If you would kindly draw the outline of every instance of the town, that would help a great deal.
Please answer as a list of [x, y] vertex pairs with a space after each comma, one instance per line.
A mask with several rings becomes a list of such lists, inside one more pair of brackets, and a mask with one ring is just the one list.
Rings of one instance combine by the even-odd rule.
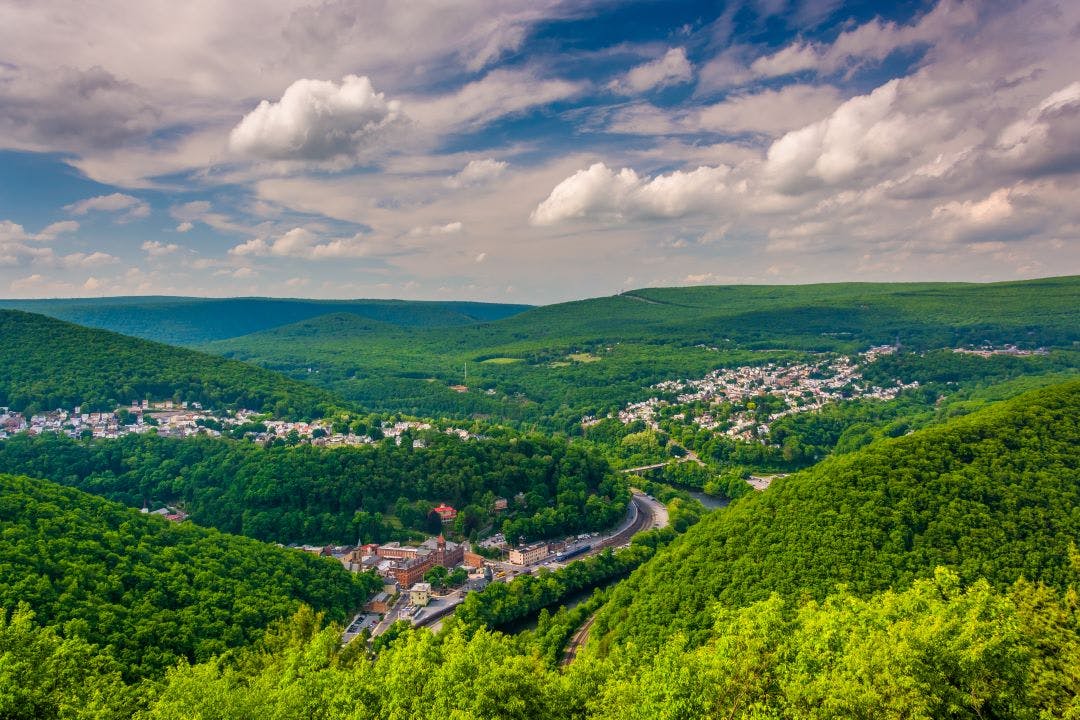
[[[298, 549], [325, 557], [335, 558], [353, 572], [373, 571], [383, 579], [383, 587], [351, 621], [342, 639], [347, 643], [361, 635], [378, 636], [396, 620], [405, 620], [414, 625], [433, 627], [454, 610], [470, 591], [483, 589], [490, 582], [508, 582], [518, 575], [561, 568], [570, 561], [611, 549], [626, 547], [632, 536], [646, 529], [665, 527], [669, 522], [666, 506], [650, 496], [635, 490], [622, 523], [605, 533], [587, 533], [562, 539], [513, 545], [501, 534], [494, 535], [471, 549], [464, 544], [448, 540], [441, 534], [417, 544], [406, 545], [398, 542], [352, 546], [302, 546]], [[435, 508], [445, 525], [452, 524], [457, 514], [456, 509], [443, 503]]]
[[[787, 415], [817, 410], [829, 403], [862, 397], [880, 400], [892, 400], [902, 391], [917, 387], [918, 383], [897, 383], [890, 387], [872, 386], [862, 381], [861, 368], [881, 356], [896, 351], [892, 345], [872, 347], [855, 360], [847, 356], [832, 357], [816, 363], [769, 364], [716, 369], [700, 379], [664, 381], [650, 387], [664, 395], [628, 405], [618, 413], [618, 418], [624, 425], [639, 421], [654, 429], [659, 428], [657, 417], [661, 408], [674, 408], [682, 411], [669, 414], [672, 419], [688, 421], [704, 429], [715, 430], [740, 440], [765, 442], [772, 422]], [[762, 417], [758, 404], [768, 400], [770, 412]], [[596, 418], [586, 417], [582, 421], [585, 426], [596, 422]], [[705, 407], [695, 411], [690, 406]]]
[[[361, 434], [335, 432], [329, 419], [300, 422], [271, 419], [267, 414], [245, 409], [228, 412], [214, 412], [203, 408], [200, 403], [176, 402], [170, 400], [156, 402], [144, 401], [109, 412], [83, 412], [81, 406], [34, 414], [29, 417], [0, 406], [0, 440], [22, 432], [34, 435], [48, 432], [66, 435], [75, 439], [115, 439], [127, 434], [153, 432], [162, 437], [183, 438], [199, 435], [215, 437], [240, 429], [244, 438], [263, 443], [279, 440], [291, 443], [308, 443], [320, 446], [336, 446], [372, 444], [384, 438], [393, 438], [399, 445], [405, 432], [432, 430], [432, 423], [410, 420], [381, 423], [378, 431]], [[460, 428], [451, 427], [443, 431], [465, 440], [482, 437]], [[423, 439], [413, 439], [413, 446], [418, 447], [425, 445]]]

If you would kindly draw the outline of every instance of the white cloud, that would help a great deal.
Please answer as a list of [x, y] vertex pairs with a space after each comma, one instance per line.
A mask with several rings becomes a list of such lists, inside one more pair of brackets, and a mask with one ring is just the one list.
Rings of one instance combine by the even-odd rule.
[[458, 173], [447, 179], [445, 184], [451, 188], [467, 188], [486, 184], [502, 175], [508, 166], [507, 162], [489, 158], [477, 160], [472, 160]]
[[731, 171], [727, 166], [701, 167], [689, 172], [679, 171], [649, 179], [638, 175], [633, 169], [625, 168], [616, 173], [602, 163], [596, 163], [585, 170], [581, 170], [557, 185], [546, 199], [535, 208], [530, 217], [531, 224], [543, 226], [574, 219], [596, 219], [613, 222], [662, 218], [675, 218], [710, 209], [717, 209], [720, 200], [729, 189], [725, 183]]
[[177, 252], [180, 248], [179, 244], [171, 243], [163, 243], [159, 241], [146, 241], [141, 244], [141, 249], [147, 253], [151, 257], [162, 257]]
[[382, 93], [376, 93], [368, 77], [347, 75], [340, 84], [322, 80], [301, 79], [292, 83], [277, 102], [262, 101], [256, 109], [247, 114], [230, 133], [229, 144], [232, 150], [243, 155], [265, 160], [329, 161], [345, 158], [354, 159], [367, 154], [385, 140], [388, 132], [404, 120], [399, 101], [386, 100]]
[[105, 252], [97, 251], [90, 253], [74, 253], [63, 257], [64, 263], [70, 266], [87, 267], [114, 263], [118, 262], [118, 258]]
[[117, 192], [110, 194], [97, 196], [89, 198], [67, 205], [64, 209], [74, 215], [84, 215], [90, 212], [111, 212], [122, 213], [120, 220], [128, 220], [147, 217], [150, 213], [150, 206], [145, 202], [127, 194]]
[[907, 114], [900, 109], [900, 81], [893, 80], [879, 87], [869, 94], [856, 97], [844, 102], [827, 118], [786, 134], [768, 148], [765, 173], [770, 182], [782, 192], [797, 194], [822, 184], [833, 185], [862, 178], [880, 167], [890, 167], [913, 156], [923, 148], [930, 139], [939, 140], [951, 130], [952, 122], [945, 112], [933, 111], [916, 116]]
[[920, 44], [929, 44], [941, 39], [957, 29], [974, 24], [977, 18], [976, 4], [972, 2], [942, 0], [934, 9], [912, 24], [901, 25], [876, 19], [842, 33], [830, 44], [797, 41], [770, 55], [760, 57], [749, 66], [753, 74], [766, 77], [776, 77], [809, 70], [821, 73], [828, 73], [847, 68], [852, 68], [869, 61], [881, 61], [897, 49]]
[[431, 131], [450, 132], [478, 128], [498, 118], [520, 114], [533, 108], [577, 96], [587, 87], [585, 83], [540, 78], [533, 70], [499, 70], [490, 72], [482, 78], [469, 83], [452, 93], [432, 98], [414, 98], [409, 101], [409, 114]]
[[623, 76], [609, 84], [610, 89], [624, 94], [645, 92], [650, 90], [687, 83], [693, 79], [693, 67], [688, 59], [684, 48], [670, 48], [663, 57], [634, 67]]
[[458, 234], [463, 230], [464, 226], [462, 222], [458, 221], [454, 221], [442, 225], [418, 226], [410, 229], [409, 235], [413, 237], [423, 237], [443, 235]]
[[100, 289], [103, 285], [102, 281], [97, 278], [93, 276], [89, 276], [83, 284], [83, 289], [90, 291], [96, 291]]
[[229, 250], [229, 254], [236, 256], [267, 256], [288, 257], [319, 260], [323, 259], [352, 258], [369, 255], [372, 251], [372, 242], [364, 236], [358, 235], [351, 238], [336, 238], [324, 240], [314, 233], [305, 228], [296, 227], [269, 241], [262, 238], [256, 238], [236, 246]]
[[770, 135], [795, 129], [817, 120], [826, 115], [839, 104], [839, 92], [832, 86], [814, 86], [797, 84], [783, 87], [777, 90], [767, 89], [757, 93], [745, 93], [732, 95], [722, 102], [704, 107], [692, 116], [693, 125], [696, 129], [730, 133], [750, 133]]
[[80, 228], [79, 222], [68, 220], [51, 223], [34, 236], [35, 240], [41, 242], [48, 242], [56, 239], [59, 235], [74, 232]]
[[475, 261], [477, 263], [482, 263], [486, 260], [487, 256], [487, 252], [481, 252], [476, 256]]
[[745, 134], [773, 136], [799, 128], [820, 119], [835, 109], [840, 102], [840, 92], [832, 86], [815, 86], [796, 84], [777, 89], [768, 89], [753, 93], [736, 93], [715, 104], [689, 108], [663, 109], [647, 104], [637, 104], [618, 109], [604, 131], [643, 135], [674, 135], [713, 132], [731, 135]]
[[1080, 165], [1080, 81], [1076, 81], [1049, 95], [1019, 119], [1005, 127], [998, 137], [993, 150], [994, 154], [1014, 167], [1029, 171], [1075, 169]]
[[194, 228], [194, 224], [189, 221], [185, 221], [178, 224], [175, 229], [177, 233], [184, 233], [188, 232]]

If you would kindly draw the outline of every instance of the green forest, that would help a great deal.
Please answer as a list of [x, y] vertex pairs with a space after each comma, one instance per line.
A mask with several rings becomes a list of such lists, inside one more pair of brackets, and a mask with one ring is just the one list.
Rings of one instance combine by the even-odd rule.
[[[665, 547], [661, 536], [637, 541], [630, 550], [654, 555], [615, 588], [593, 596], [577, 610], [543, 615], [536, 629], [511, 635], [489, 629], [574, 579], [557, 573], [475, 598], [466, 614], [439, 633], [401, 628], [375, 649], [339, 643], [341, 627], [305, 607], [249, 644], [216, 657], [181, 662], [158, 681], [126, 679], [122, 664], [95, 650], [83, 626], [42, 622], [25, 610], [8, 612], [0, 626], [0, 678], [10, 690], [0, 695], [4, 717], [277, 718], [574, 718], [1015, 718], [1077, 717], [1080, 703], [1080, 553], [1076, 548], [1079, 381], [1035, 391], [903, 437], [883, 440], [779, 481], [768, 491], [741, 499], [726, 510], [710, 514]], [[588, 643], [568, 665], [560, 651], [577, 622], [598, 607]], [[603, 571], [595, 563], [575, 572], [579, 582]]]
[[724, 511], [707, 515], [671, 546], [618, 587], [595, 622], [593, 639], [604, 647], [628, 643], [645, 653], [681, 632], [692, 645], [704, 641], [711, 633], [713, 603], [739, 607], [771, 596], [821, 599], [841, 585], [860, 596], [906, 586], [940, 566], [949, 567], [966, 584], [982, 578], [1002, 589], [1024, 577], [1065, 590], [1069, 579], [1069, 548], [1080, 536], [1080, 486], [1076, 481], [1080, 458], [1080, 382], [1075, 381], [1032, 392], [907, 436], [879, 441], [857, 452], [825, 460], [810, 469], [774, 481], [767, 492], [745, 496]]
[[[438, 534], [443, 527], [431, 508], [444, 501], [460, 511], [450, 530], [465, 538], [491, 526], [512, 538], [535, 539], [608, 528], [623, 518], [629, 495], [626, 483], [599, 454], [541, 435], [493, 437], [468, 441], [433, 431], [422, 436], [426, 446], [414, 448], [411, 435], [398, 446], [391, 438], [375, 445], [329, 448], [308, 445], [267, 447], [248, 441], [201, 437], [183, 440], [131, 434], [114, 440], [75, 441], [59, 434], [22, 435], [0, 443], [0, 471], [46, 478], [138, 508], [150, 503], [179, 503], [200, 524], [262, 540], [287, 543], [351, 543], [409, 539], [417, 533]], [[508, 500], [507, 512], [493, 513], [493, 503], [500, 497]]]
[[[104, 499], [46, 481], [4, 474], [0, 476], [0, 602], [5, 621], [18, 626], [11, 613], [28, 619], [30, 613], [71, 643], [75, 638], [97, 646], [101, 664], [117, 666], [125, 680], [159, 676], [179, 662], [203, 661], [258, 639], [269, 623], [291, 616], [302, 604], [325, 613], [327, 618], [340, 622], [382, 584], [374, 575], [349, 573], [337, 560], [321, 558], [297, 550], [285, 549], [186, 523], [177, 525]], [[9, 648], [0, 642], [1, 666], [9, 673], [6, 657]], [[2, 699], [10, 686], [0, 680]], [[5, 710], [0, 698], [0, 716], [11, 717]]]
[[328, 391], [250, 365], [192, 351], [84, 327], [25, 312], [0, 309], [0, 406], [28, 412], [83, 406], [84, 411], [110, 411], [134, 401], [170, 399], [199, 402], [210, 408], [246, 408], [271, 412], [282, 418], [319, 418], [344, 404]]

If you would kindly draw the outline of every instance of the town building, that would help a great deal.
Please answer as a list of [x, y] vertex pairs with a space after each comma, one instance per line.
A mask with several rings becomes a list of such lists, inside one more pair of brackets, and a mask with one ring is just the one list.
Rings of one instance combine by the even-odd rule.
[[513, 564], [522, 565], [531, 565], [545, 558], [549, 555], [549, 548], [547, 543], [538, 543], [522, 548], [515, 548], [510, 550], [509, 555], [509, 562]]
[[424, 607], [429, 604], [431, 597], [431, 584], [424, 582], [418, 582], [411, 586], [410, 591], [410, 603], [415, 606], [420, 607]]
[[457, 511], [453, 507], [443, 503], [442, 503], [433, 509], [434, 512], [440, 516], [443, 524], [453, 522], [457, 515]]
[[387, 613], [390, 609], [390, 605], [391, 595], [384, 591], [378, 593], [367, 602], [364, 606], [365, 611], [373, 613]]

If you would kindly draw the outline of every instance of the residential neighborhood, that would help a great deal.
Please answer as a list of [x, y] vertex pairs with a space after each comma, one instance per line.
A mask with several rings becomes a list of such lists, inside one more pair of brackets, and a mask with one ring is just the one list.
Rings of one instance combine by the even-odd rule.
[[[658, 414], [661, 408], [689, 406], [684, 410], [670, 416], [675, 419], [685, 420], [706, 429], [719, 431], [730, 437], [748, 441], [760, 440], [768, 436], [771, 422], [788, 415], [816, 410], [829, 403], [856, 398], [893, 399], [902, 391], [917, 387], [918, 383], [897, 383], [888, 387], [873, 386], [863, 381], [861, 368], [881, 356], [896, 351], [891, 345], [873, 347], [856, 358], [840, 355], [814, 363], [768, 364], [717, 369], [698, 379], [664, 381], [650, 387], [663, 395], [628, 405], [617, 414], [623, 424], [641, 421], [653, 429], [658, 428]], [[778, 401], [779, 408], [762, 419], [755, 401], [767, 396]], [[595, 424], [596, 418], [583, 418], [583, 425]], [[714, 413], [723, 404], [724, 414]]]
[[[170, 400], [157, 402], [144, 401], [116, 409], [112, 412], [83, 412], [81, 405], [69, 410], [61, 408], [27, 416], [0, 406], [0, 440], [22, 432], [34, 435], [48, 432], [67, 435], [72, 438], [94, 438], [115, 439], [127, 434], [153, 432], [162, 437], [183, 438], [199, 435], [215, 437], [238, 428], [244, 428], [244, 437], [257, 442], [267, 442], [279, 439], [331, 447], [338, 446], [372, 444], [378, 441], [367, 435], [335, 433], [330, 420], [292, 421], [269, 419], [266, 414], [246, 409], [229, 412], [214, 412], [203, 408], [199, 403], [175, 402]], [[394, 422], [384, 422], [380, 428], [382, 437], [394, 439], [400, 445], [405, 432], [433, 430], [433, 426], [426, 422], [406, 420]], [[461, 428], [448, 428], [444, 432], [464, 440], [482, 437]], [[425, 442], [421, 437], [412, 441], [414, 447], [423, 447]]]

